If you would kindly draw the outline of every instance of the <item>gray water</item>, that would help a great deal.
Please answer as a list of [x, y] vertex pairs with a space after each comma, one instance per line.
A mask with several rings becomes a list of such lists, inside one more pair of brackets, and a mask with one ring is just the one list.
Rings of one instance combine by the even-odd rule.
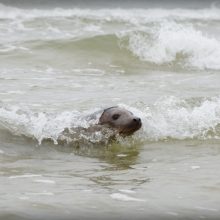
[[[12, 2], [2, 1], [0, 8], [0, 184], [0, 219], [7, 219], [141, 219], [218, 219], [220, 215], [220, 173], [219, 168], [220, 162], [220, 75], [220, 10], [217, 3], [211, 5], [204, 1], [200, 6], [195, 2], [186, 7], [169, 2], [168, 6], [138, 1], [136, 8], [130, 3], [115, 5], [87, 5], [61, 4], [29, 5], [24, 5], [22, 1]], [[129, 110], [142, 119], [143, 127], [131, 137], [124, 138], [118, 137], [114, 143], [102, 142], [107, 138], [102, 133], [94, 134], [78, 134], [79, 138], [71, 139], [64, 137], [64, 142], [60, 145], [59, 138], [65, 128], [87, 127], [96, 122], [87, 121], [84, 116], [113, 105], [118, 105]]]

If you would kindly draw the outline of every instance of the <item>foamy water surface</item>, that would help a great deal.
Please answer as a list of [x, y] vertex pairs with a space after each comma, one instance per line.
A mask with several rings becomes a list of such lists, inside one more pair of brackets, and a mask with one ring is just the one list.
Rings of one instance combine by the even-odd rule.
[[[153, 218], [176, 219], [203, 219], [218, 218], [220, 214], [219, 203], [220, 184], [219, 179], [220, 151], [219, 147], [220, 129], [220, 9], [214, 6], [198, 9], [176, 8], [172, 9], [156, 8], [101, 8], [97, 9], [85, 8], [73, 8], [23, 9], [0, 4], [0, 133], [0, 216], [10, 219], [27, 218], [62, 218], [126, 219], [145, 219], [146, 215]], [[77, 127], [87, 128], [96, 124], [98, 120], [88, 120], [87, 116], [95, 112], [114, 105], [118, 105], [129, 110], [142, 119], [143, 127], [131, 137], [124, 138], [118, 137], [116, 141], [108, 144], [108, 133], [77, 133]], [[67, 129], [78, 134], [74, 136], [62, 134]]]

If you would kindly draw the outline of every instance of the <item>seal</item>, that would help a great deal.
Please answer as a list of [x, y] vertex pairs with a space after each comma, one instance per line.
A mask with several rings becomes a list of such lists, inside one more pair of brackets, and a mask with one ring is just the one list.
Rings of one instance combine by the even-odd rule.
[[113, 106], [115, 107], [111, 107], [104, 110], [99, 119], [99, 123], [98, 124], [102, 125], [106, 125], [113, 129], [117, 130], [118, 134], [122, 135], [123, 136], [127, 136], [131, 135], [136, 131], [140, 129], [142, 125], [141, 119], [138, 117], [134, 116], [134, 114], [124, 108], [119, 107], [117, 106]]
[[114, 106], [93, 113], [83, 117], [80, 120], [86, 121], [89, 125], [84, 127], [79, 127], [67, 128], [62, 132], [58, 139], [60, 143], [65, 142], [69, 143], [73, 141], [73, 142], [78, 143], [78, 145], [82, 144], [93, 143], [108, 143], [114, 140], [118, 134], [123, 137], [132, 135], [135, 132], [141, 128], [142, 124], [141, 119], [133, 114], [133, 113], [124, 108], [118, 107], [119, 106]]

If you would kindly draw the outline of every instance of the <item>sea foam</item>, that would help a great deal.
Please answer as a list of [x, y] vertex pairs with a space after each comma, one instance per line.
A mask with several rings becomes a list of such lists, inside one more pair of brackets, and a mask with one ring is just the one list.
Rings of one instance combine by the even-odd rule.
[[[160, 99], [152, 105], [143, 105], [139, 108], [130, 106], [123, 104], [118, 105], [131, 111], [136, 115], [140, 117], [143, 125], [140, 131], [136, 132], [133, 136], [134, 140], [153, 141], [172, 139], [182, 140], [187, 139], [220, 139], [220, 97], [215, 97], [201, 100], [194, 103], [190, 100], [186, 100], [170, 96], [172, 97], [164, 97]], [[22, 109], [14, 106], [9, 108], [3, 107], [0, 108], [0, 119], [1, 129], [6, 129], [10, 131], [12, 135], [22, 135], [36, 139], [40, 143], [45, 139], [49, 139], [53, 140], [55, 144], [58, 142], [61, 134], [67, 128], [73, 131], [80, 132], [77, 127], [86, 128], [97, 123], [97, 120], [88, 120], [85, 116], [96, 111], [98, 109], [92, 109], [83, 112], [77, 111], [68, 111], [57, 113], [34, 112], [29, 109]], [[105, 134], [94, 132], [96, 133], [79, 133], [78, 138], [73, 139], [71, 143], [77, 142], [83, 139], [94, 143], [94, 144], [99, 142], [106, 138]]]
[[[50, 47], [65, 48], [63, 52], [68, 54], [70, 46], [74, 48], [73, 53], [78, 51], [75, 48], [84, 49], [88, 48], [88, 55], [91, 49], [88, 45], [94, 45], [99, 50], [103, 50], [103, 52], [113, 53], [112, 48], [118, 47], [118, 50], [125, 49], [141, 61], [155, 66], [166, 65], [176, 66], [182, 68], [198, 69], [202, 70], [208, 69], [219, 70], [220, 66], [219, 62], [220, 56], [220, 37], [218, 31], [213, 31], [210, 27], [217, 25], [220, 21], [220, 9], [213, 7], [202, 9], [122, 9], [85, 9], [75, 8], [65, 9], [61, 8], [43, 9], [25, 9], [10, 7], [0, 4], [1, 29], [0, 38], [0, 53], [13, 53], [18, 50], [27, 53]], [[48, 44], [48, 42], [55, 42], [55, 44]]]
[[173, 63], [181, 65], [185, 67], [191, 68], [206, 69], [220, 69], [220, 65], [218, 61], [220, 58], [220, 41], [197, 30], [191, 25], [186, 25], [178, 24], [174, 22], [163, 22], [156, 26], [150, 29], [148, 28], [140, 30], [122, 32], [118, 34], [119, 38], [123, 39], [128, 37], [128, 45], [125, 45], [133, 54], [143, 61], [145, 61], [159, 65]]

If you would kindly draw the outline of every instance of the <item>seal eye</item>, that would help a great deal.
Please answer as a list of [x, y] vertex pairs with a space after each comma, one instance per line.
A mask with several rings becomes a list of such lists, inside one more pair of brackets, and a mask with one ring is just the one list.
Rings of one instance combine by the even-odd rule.
[[114, 114], [112, 117], [113, 120], [117, 120], [120, 116], [119, 114]]

